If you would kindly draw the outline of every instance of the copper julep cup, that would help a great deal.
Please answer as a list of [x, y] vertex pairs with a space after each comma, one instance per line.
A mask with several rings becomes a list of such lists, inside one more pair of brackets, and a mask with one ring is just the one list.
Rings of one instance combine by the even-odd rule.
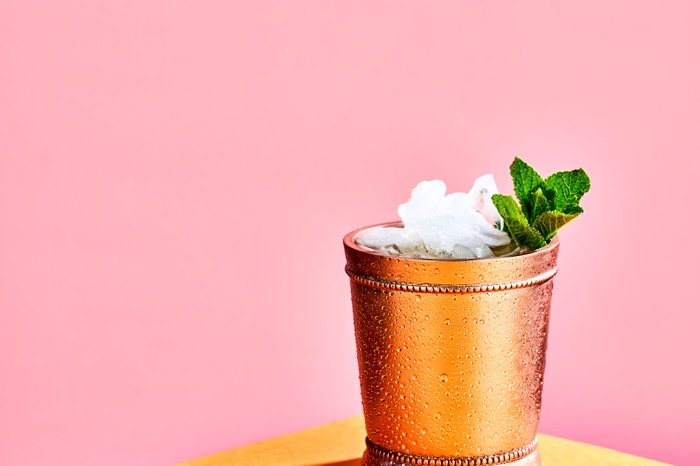
[[345, 236], [346, 270], [350, 278], [362, 400], [367, 432], [367, 445], [362, 464], [367, 466], [424, 465], [473, 465], [508, 464], [512, 466], [540, 466], [536, 437], [539, 419], [553, 278], [557, 270], [558, 239], [554, 238], [546, 247], [525, 255], [472, 260], [419, 259], [385, 255], [365, 249], [355, 243], [355, 238], [372, 228], [398, 225], [386, 224], [357, 230]]

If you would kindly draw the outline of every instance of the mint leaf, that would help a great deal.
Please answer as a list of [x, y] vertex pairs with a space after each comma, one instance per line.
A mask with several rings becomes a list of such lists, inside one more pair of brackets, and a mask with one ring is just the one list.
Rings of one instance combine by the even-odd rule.
[[521, 217], [527, 222], [520, 207], [512, 196], [499, 194], [493, 194], [492, 199], [493, 202], [502, 217], [517, 218]]
[[543, 180], [539, 174], [529, 165], [520, 158], [516, 157], [510, 167], [511, 176], [513, 180], [515, 193], [522, 207], [522, 212], [526, 218], [531, 218], [533, 205], [530, 197], [531, 193], [543, 184]]
[[544, 182], [544, 184], [548, 190], [554, 191], [553, 203], [553, 207], [556, 211], [565, 212], [575, 212], [577, 207], [580, 209], [579, 202], [584, 193], [588, 192], [590, 188], [590, 179], [583, 169], [575, 169], [577, 170], [559, 172], [549, 176]]
[[544, 212], [536, 218], [536, 219], [533, 223], [533, 227], [540, 232], [548, 243], [556, 233], [558, 229], [578, 216], [580, 213], [569, 214], [558, 212]]
[[581, 214], [583, 210], [579, 204], [581, 198], [590, 188], [590, 179], [583, 169], [558, 172], [544, 179], [528, 164], [516, 156], [510, 167], [515, 193], [520, 202], [520, 206], [513, 197], [495, 194], [491, 197], [504, 222], [504, 229], [518, 246], [525, 246], [534, 250], [550, 242], [560, 228]]
[[518, 246], [526, 246], [532, 250], [537, 249], [547, 244], [544, 237], [534, 228], [529, 225], [526, 217], [520, 207], [512, 196], [508, 196], [495, 193], [492, 197], [492, 201], [503, 218], [506, 230]]
[[583, 208], [577, 205], [576, 206], [572, 205], [571, 205], [569, 206], [568, 206], [563, 209], [563, 213], [570, 214], [579, 214], [584, 212]]
[[531, 227], [525, 223], [522, 223], [518, 220], [510, 219], [505, 221], [509, 231], [518, 246], [526, 246], [533, 251], [546, 245], [547, 241], [543, 237], [536, 229]]
[[550, 210], [550, 203], [541, 188], [537, 188], [537, 190], [531, 193], [532, 205], [532, 211], [530, 217], [530, 223], [534, 225], [534, 220], [538, 218], [541, 214]]

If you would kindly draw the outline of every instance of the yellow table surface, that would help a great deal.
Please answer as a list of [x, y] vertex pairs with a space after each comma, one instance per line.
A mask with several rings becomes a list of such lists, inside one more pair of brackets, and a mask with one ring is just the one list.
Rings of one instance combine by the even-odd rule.
[[[360, 459], [365, 447], [365, 429], [363, 416], [359, 415], [351, 418], [215, 454], [199, 459], [183, 463], [179, 466], [360, 466]], [[539, 434], [538, 439], [543, 466], [656, 466], [666, 464], [618, 452], [613, 450], [545, 435]]]

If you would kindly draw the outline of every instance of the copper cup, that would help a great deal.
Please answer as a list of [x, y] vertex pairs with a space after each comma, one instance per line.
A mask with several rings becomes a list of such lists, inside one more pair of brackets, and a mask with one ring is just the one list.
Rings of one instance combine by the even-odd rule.
[[472, 260], [418, 259], [386, 255], [368, 250], [356, 244], [355, 238], [372, 228], [397, 224], [385, 224], [354, 231], [345, 236], [346, 270], [350, 277], [361, 390], [368, 439], [362, 465], [465, 465], [507, 464], [511, 466], [540, 465], [536, 439], [540, 410], [551, 295], [559, 242], [555, 237], [546, 247], [525, 255]]

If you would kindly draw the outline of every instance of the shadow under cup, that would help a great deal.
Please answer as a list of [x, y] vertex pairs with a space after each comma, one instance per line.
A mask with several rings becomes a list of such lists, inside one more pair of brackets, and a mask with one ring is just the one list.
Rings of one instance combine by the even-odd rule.
[[364, 465], [422, 464], [429, 465], [476, 465], [485, 464], [540, 465], [536, 436], [540, 412], [550, 303], [558, 249], [558, 238], [543, 248], [524, 255], [471, 260], [418, 259], [380, 254], [357, 245], [353, 239], [372, 228], [396, 225], [387, 224], [354, 231], [345, 236], [344, 243], [350, 279], [362, 399], [367, 432], [367, 448], [363, 460]]

